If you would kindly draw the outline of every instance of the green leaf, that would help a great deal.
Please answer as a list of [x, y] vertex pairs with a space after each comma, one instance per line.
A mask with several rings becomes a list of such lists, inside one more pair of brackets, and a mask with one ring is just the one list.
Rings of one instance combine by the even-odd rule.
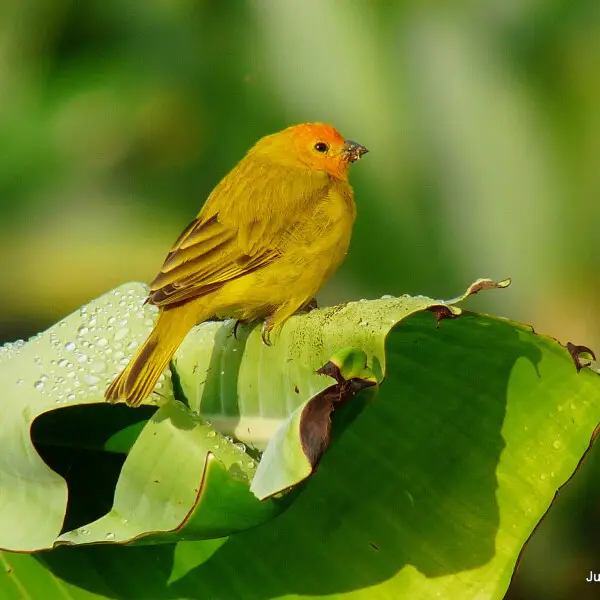
[[[24, 345], [4, 347], [0, 369], [0, 381], [6, 398], [1, 407], [5, 417], [0, 442], [8, 449], [0, 466], [0, 484], [6, 491], [0, 509], [0, 547], [26, 552], [65, 543], [131, 542], [150, 535], [154, 541], [221, 536], [255, 525], [285, 509], [290, 502], [272, 498], [304, 481], [313, 472], [330, 442], [330, 415], [363, 387], [382, 378], [385, 367], [384, 339], [392, 326], [413, 313], [430, 308], [445, 316], [461, 314], [455, 303], [483, 288], [507, 286], [480, 279], [464, 295], [448, 303], [423, 297], [386, 298], [324, 309], [290, 319], [273, 347], [263, 345], [257, 327], [236, 339], [231, 323], [203, 323], [186, 338], [173, 361], [177, 389], [182, 393], [190, 409], [172, 399], [172, 388], [168, 377], [146, 403], [163, 405], [139, 435], [142, 421], [125, 417], [116, 406], [114, 423], [96, 417], [106, 410], [102, 389], [122, 367], [153, 325], [153, 307], [144, 304], [146, 289], [138, 284], [127, 285], [99, 298]], [[139, 433], [117, 480], [113, 509], [99, 518], [82, 509], [76, 528], [67, 518], [68, 531], [62, 532], [67, 506], [67, 482], [43, 462], [29, 439], [33, 420], [58, 408], [66, 413], [93, 403], [99, 403], [61, 444], [126, 451]], [[38, 443], [55, 448], [61, 411], [40, 425]], [[269, 443], [255, 476], [256, 453], [217, 433], [204, 419], [209, 416], [218, 432], [229, 433], [245, 444]], [[224, 502], [231, 514], [217, 520], [213, 503]], [[337, 382], [326, 375], [329, 362], [339, 361]], [[12, 528], [27, 513], [27, 527]], [[68, 503], [85, 508], [85, 503], [71, 497]], [[48, 463], [53, 464], [57, 452], [50, 452]], [[105, 493], [111, 489], [106, 481], [100, 486]], [[224, 469], [232, 481], [224, 485]]]
[[386, 346], [387, 372], [378, 394], [358, 420], [332, 446], [294, 504], [283, 515], [256, 528], [222, 539], [125, 549], [114, 546], [60, 548], [39, 558], [50, 569], [45, 574], [34, 557], [4, 554], [13, 571], [10, 575], [0, 574], [0, 590], [15, 588], [13, 573], [22, 573], [18, 583], [31, 593], [43, 582], [50, 592], [61, 585], [72, 598], [117, 597], [244, 599], [319, 597], [369, 598], [388, 597], [500, 600], [504, 596], [520, 550], [551, 503], [557, 490], [573, 473], [586, 450], [600, 417], [600, 378], [588, 368], [578, 374], [567, 350], [552, 339], [534, 334], [530, 328], [496, 318], [470, 314], [436, 324], [433, 316], [422, 312], [407, 319], [388, 336]]

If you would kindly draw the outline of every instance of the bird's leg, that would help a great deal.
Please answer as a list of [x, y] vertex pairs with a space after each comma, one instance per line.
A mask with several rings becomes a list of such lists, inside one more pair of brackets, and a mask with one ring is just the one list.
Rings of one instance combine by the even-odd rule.
[[271, 317], [268, 317], [264, 322], [262, 328], [261, 335], [263, 342], [266, 346], [271, 346], [272, 344], [270, 337], [272, 331], [275, 326]]
[[299, 310], [300, 306], [294, 302], [289, 302], [280, 306], [270, 315], [265, 320], [262, 329], [261, 335], [264, 343], [268, 346], [272, 346], [271, 337], [271, 333], [278, 333], [281, 328], [286, 321]]

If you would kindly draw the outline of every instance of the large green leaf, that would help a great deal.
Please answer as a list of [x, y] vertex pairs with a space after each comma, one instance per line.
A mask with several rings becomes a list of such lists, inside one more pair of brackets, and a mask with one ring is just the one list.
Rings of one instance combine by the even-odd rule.
[[[153, 324], [153, 307], [144, 304], [146, 289], [138, 284], [124, 286], [94, 301], [26, 344], [4, 346], [0, 366], [0, 387], [4, 396], [0, 443], [5, 450], [0, 467], [0, 484], [5, 491], [0, 501], [0, 546], [10, 550], [31, 551], [66, 544], [132, 542], [145, 537], [145, 542], [218, 537], [259, 524], [284, 510], [292, 499], [275, 497], [299, 484], [314, 471], [330, 441], [330, 415], [365, 385], [373, 385], [384, 376], [385, 362], [384, 340], [389, 330], [407, 316], [426, 309], [435, 309], [441, 315], [459, 315], [461, 309], [454, 305], [482, 288], [506, 286], [481, 279], [456, 299], [446, 302], [420, 297], [385, 298], [370, 302], [355, 302], [289, 319], [273, 347], [263, 345], [257, 326], [236, 337], [232, 322], [200, 324], [186, 339], [173, 361], [179, 393], [185, 404], [173, 398], [170, 378], [163, 380], [147, 403], [162, 405], [140, 433], [143, 422], [127, 417], [132, 412], [115, 411], [112, 421], [103, 400], [103, 387], [126, 363]], [[70, 498], [60, 468], [71, 469], [55, 448], [57, 444], [80, 448], [97, 445], [110, 450], [132, 448], [118, 476], [112, 510], [78, 501], [74, 490], [84, 487], [79, 476], [72, 478]], [[38, 444], [51, 447], [44, 463], [30, 440], [30, 427], [42, 416], [34, 429]], [[99, 489], [95, 497], [112, 492], [113, 482], [100, 479], [89, 483]], [[70, 430], [60, 421], [76, 409], [78, 420]], [[257, 468], [258, 450], [247, 449], [244, 443], [256, 446], [269, 442]], [[80, 509], [77, 518], [67, 514], [67, 501]], [[27, 525], [20, 529], [10, 526], [25, 516]]]
[[[363, 598], [399, 598], [502, 599], [521, 548], [552, 501], [557, 489], [570, 477], [585, 452], [600, 417], [600, 378], [588, 369], [577, 373], [568, 351], [553, 340], [509, 321], [470, 314], [436, 325], [433, 315], [422, 313], [409, 318], [391, 332], [386, 343], [387, 372], [378, 397], [327, 453], [299, 499], [283, 515], [257, 528], [222, 539], [131, 549], [115, 547], [60, 548], [37, 559], [32, 557], [4, 554], [12, 574], [0, 576], [7, 598], [19, 597], [18, 585], [32, 594], [44, 588], [44, 598], [73, 597], [150, 598], [266, 599], [279, 597], [336, 596]], [[40, 561], [53, 575], [41, 570]]]

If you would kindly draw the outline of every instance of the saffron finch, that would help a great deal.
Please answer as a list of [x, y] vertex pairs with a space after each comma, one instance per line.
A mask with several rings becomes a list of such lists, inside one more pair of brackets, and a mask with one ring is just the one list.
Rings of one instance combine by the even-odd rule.
[[175, 351], [192, 327], [214, 317], [229, 317], [248, 322], [265, 319], [261, 336], [267, 345], [289, 317], [307, 304], [342, 262], [348, 250], [355, 213], [353, 191], [348, 182], [348, 166], [368, 151], [364, 146], [343, 138], [331, 125], [307, 122], [261, 138], [213, 190], [199, 214], [176, 240], [159, 273], [151, 284], [147, 302], [159, 307], [158, 319], [148, 338], [125, 368], [107, 388], [105, 396], [110, 403], [124, 400], [129, 406], [137, 406], [152, 393], [161, 374], [167, 367]]

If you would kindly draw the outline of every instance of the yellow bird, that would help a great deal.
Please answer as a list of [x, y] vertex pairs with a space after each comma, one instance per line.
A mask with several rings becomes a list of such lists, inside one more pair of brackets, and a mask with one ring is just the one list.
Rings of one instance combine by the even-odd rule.
[[270, 346], [271, 335], [277, 332], [288, 318], [308, 303], [342, 262], [348, 250], [355, 213], [353, 191], [348, 182], [348, 166], [368, 151], [364, 146], [344, 138], [329, 124], [311, 123], [294, 126], [260, 139], [211, 193], [200, 213], [177, 239], [153, 282], [147, 302], [160, 308], [155, 328], [128, 365], [107, 388], [105, 396], [110, 403], [124, 400], [129, 406], [137, 406], [150, 395], [177, 348], [192, 327], [215, 316], [235, 318], [244, 322], [266, 319], [262, 329], [263, 341]]

